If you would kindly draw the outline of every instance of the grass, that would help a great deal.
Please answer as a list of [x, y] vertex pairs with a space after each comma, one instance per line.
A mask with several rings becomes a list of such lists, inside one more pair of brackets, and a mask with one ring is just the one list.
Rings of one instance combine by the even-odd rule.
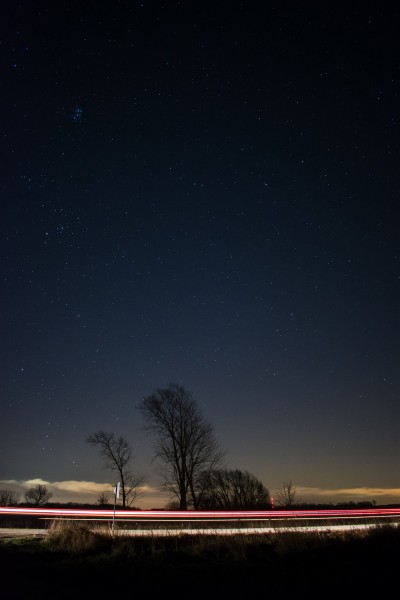
[[268, 535], [210, 536], [172, 535], [164, 538], [150, 537], [143, 538], [125, 537], [116, 532], [93, 529], [84, 524], [55, 523], [44, 539], [23, 538], [0, 541], [0, 559], [4, 576], [1, 591], [7, 590], [7, 599], [33, 597], [51, 594], [59, 598], [97, 598], [112, 593], [117, 585], [117, 595], [128, 599], [143, 595], [149, 598], [158, 597], [170, 589], [174, 595], [184, 595], [193, 598], [234, 598], [248, 593], [269, 598], [273, 593], [296, 594], [296, 598], [316, 598], [329, 592], [363, 594], [367, 598], [390, 590], [391, 583], [397, 579], [397, 564], [400, 553], [400, 527], [382, 526], [367, 532], [323, 533], [298, 533], [291, 531]]

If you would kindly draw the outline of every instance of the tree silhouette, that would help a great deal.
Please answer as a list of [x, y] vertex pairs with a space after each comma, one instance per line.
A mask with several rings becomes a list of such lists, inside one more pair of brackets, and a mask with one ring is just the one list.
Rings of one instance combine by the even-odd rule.
[[133, 458], [131, 446], [125, 438], [121, 436], [117, 437], [114, 433], [99, 430], [87, 438], [87, 442], [98, 449], [100, 455], [104, 462], [105, 468], [117, 472], [120, 480], [122, 496], [122, 507], [130, 506], [141, 493], [140, 487], [144, 481], [143, 476], [134, 476], [130, 469], [130, 464]]
[[197, 498], [200, 480], [204, 473], [218, 466], [222, 457], [218, 442], [211, 424], [204, 419], [196, 402], [191, 392], [178, 384], [172, 383], [167, 387], [157, 390], [142, 401], [138, 407], [142, 414], [146, 424], [145, 428], [155, 436], [155, 453], [162, 465], [161, 475], [163, 480], [163, 488], [179, 500], [179, 506], [181, 510], [187, 510], [189, 505], [195, 509], [199, 508]]
[[32, 504], [36, 506], [40, 506], [48, 502], [53, 495], [48, 489], [45, 485], [37, 484], [37, 485], [28, 489], [25, 493], [25, 499], [27, 503]]
[[262, 482], [249, 472], [238, 470], [219, 469], [204, 474], [205, 480], [199, 500], [199, 507], [205, 510], [257, 510], [268, 509], [272, 506], [269, 492]]

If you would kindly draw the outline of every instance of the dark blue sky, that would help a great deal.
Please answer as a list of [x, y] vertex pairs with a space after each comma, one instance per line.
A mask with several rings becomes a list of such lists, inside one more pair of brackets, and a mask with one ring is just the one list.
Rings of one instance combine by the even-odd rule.
[[[84, 438], [99, 428], [125, 435], [135, 448], [137, 470], [146, 473], [149, 485], [157, 486], [150, 441], [144, 433], [136, 404], [155, 389], [176, 381], [191, 390], [218, 434], [229, 466], [253, 472], [272, 492], [291, 479], [307, 498], [400, 501], [400, 485], [397, 461], [399, 450], [399, 234], [397, 210], [399, 195], [399, 10], [382, 7], [299, 7], [298, 3], [205, 3], [115, 2], [102, 6], [92, 2], [34, 2], [6, 3], [1, 27], [2, 91], [1, 265], [2, 277], [1, 442], [0, 480], [9, 488], [37, 478], [47, 482], [59, 500], [66, 486], [78, 499], [87, 482], [105, 482], [111, 479]], [[65, 486], [51, 487], [54, 482], [83, 482]]]

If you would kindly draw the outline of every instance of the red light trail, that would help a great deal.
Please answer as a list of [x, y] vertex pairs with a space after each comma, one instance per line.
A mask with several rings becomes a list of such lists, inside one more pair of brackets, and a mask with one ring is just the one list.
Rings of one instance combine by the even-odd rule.
[[119, 520], [157, 520], [164, 521], [180, 519], [189, 521], [204, 520], [210, 521], [225, 520], [259, 520], [317, 518], [327, 519], [331, 518], [368, 517], [400, 517], [400, 508], [344, 509], [306, 510], [284, 510], [256, 511], [177, 511], [145, 510], [81, 509], [66, 509], [27, 507], [0, 507], [0, 515], [33, 515], [39, 517], [78, 517], [111, 519], [114, 517]]

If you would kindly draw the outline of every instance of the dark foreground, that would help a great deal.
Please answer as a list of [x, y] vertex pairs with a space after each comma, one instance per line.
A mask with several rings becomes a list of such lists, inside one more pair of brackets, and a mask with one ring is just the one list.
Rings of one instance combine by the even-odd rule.
[[362, 537], [354, 535], [341, 539], [292, 533], [278, 541], [259, 537], [252, 541], [219, 539], [203, 541], [197, 539], [150, 541], [119, 540], [118, 547], [109, 548], [109, 542], [97, 541], [93, 548], [75, 546], [71, 552], [56, 539], [52, 545], [38, 539], [0, 541], [1, 588], [0, 597], [9, 600], [27, 598], [87, 599], [116, 598], [130, 599], [171, 597], [192, 599], [229, 598], [270, 598], [278, 593], [280, 598], [308, 599], [353, 594], [355, 598], [372, 598], [397, 588], [400, 547], [400, 528], [384, 528]]

